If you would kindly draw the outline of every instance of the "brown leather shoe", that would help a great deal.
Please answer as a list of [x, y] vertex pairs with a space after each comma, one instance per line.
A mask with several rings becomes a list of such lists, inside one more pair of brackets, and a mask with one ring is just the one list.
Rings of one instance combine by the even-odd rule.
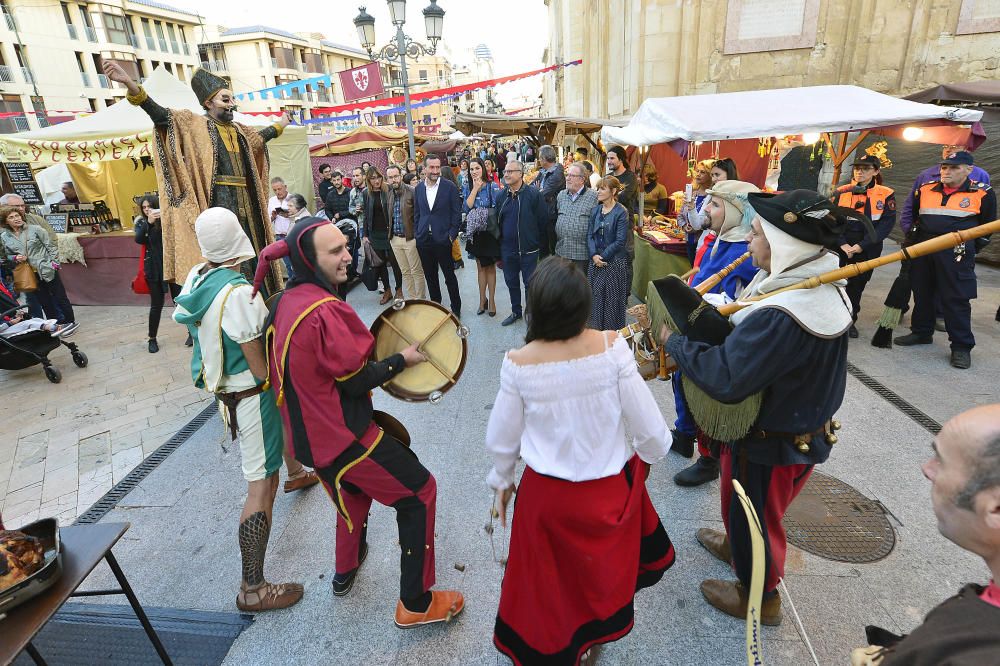
[[[747, 614], [748, 594], [739, 581], [727, 581], [710, 579], [702, 582], [700, 588], [703, 595], [708, 603], [719, 610], [735, 618], [745, 619]], [[773, 626], [780, 625], [782, 619], [780, 595], [776, 592], [771, 598], [763, 601], [760, 614], [760, 621], [762, 625]]]
[[696, 533], [696, 538], [699, 543], [714, 556], [721, 561], [727, 564], [731, 564], [732, 560], [732, 555], [730, 546], [727, 535], [723, 532], [708, 528], [699, 528]]
[[379, 304], [382, 305], [388, 304], [393, 298], [392, 292], [387, 289], [380, 300]]
[[300, 476], [289, 478], [284, 482], [283, 489], [284, 493], [289, 493], [316, 485], [320, 479], [314, 471], [307, 471]]
[[236, 598], [236, 605], [239, 610], [247, 612], [259, 612], [290, 607], [300, 601], [304, 592], [303, 585], [296, 583], [290, 583], [274, 584], [266, 582], [253, 589], [241, 589]]
[[464, 597], [461, 592], [447, 590], [441, 591], [431, 590], [432, 600], [426, 612], [422, 613], [415, 613], [406, 609], [401, 600], [397, 602], [394, 621], [399, 628], [408, 628], [440, 622], [450, 622], [452, 618], [461, 613], [464, 607]]

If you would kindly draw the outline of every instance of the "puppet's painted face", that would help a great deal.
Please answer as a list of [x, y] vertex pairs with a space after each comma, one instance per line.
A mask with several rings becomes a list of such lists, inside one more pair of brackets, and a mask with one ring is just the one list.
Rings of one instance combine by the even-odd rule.
[[211, 117], [220, 122], [232, 122], [234, 118], [234, 113], [236, 106], [232, 91], [224, 88], [220, 90], [204, 104], [206, 110]]

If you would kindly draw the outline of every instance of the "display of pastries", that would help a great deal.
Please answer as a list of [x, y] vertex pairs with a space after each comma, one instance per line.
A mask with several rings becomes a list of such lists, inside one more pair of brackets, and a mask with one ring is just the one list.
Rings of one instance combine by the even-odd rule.
[[45, 561], [44, 548], [41, 541], [37, 538], [18, 531], [0, 531], [0, 591], [5, 590], [22, 581], [41, 569]]

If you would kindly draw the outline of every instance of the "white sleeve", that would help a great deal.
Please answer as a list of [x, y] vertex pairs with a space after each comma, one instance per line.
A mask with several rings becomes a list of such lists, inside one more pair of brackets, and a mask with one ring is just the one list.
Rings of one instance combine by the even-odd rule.
[[521, 438], [524, 428], [524, 404], [516, 386], [515, 378], [516, 366], [505, 357], [501, 368], [500, 387], [491, 412], [487, 428], [486, 447], [494, 460], [494, 466], [488, 476], [487, 482], [494, 489], [510, 487], [514, 482], [515, 468], [520, 449]]
[[268, 312], [263, 298], [256, 298], [251, 301], [252, 286], [248, 285], [241, 285], [232, 290], [225, 302], [222, 315], [222, 327], [227, 336], [240, 345], [260, 337], [264, 331], [264, 326]]
[[642, 460], [651, 464], [664, 457], [670, 448], [671, 440], [668, 426], [648, 387], [638, 372], [633, 353], [623, 338], [619, 337], [614, 343], [613, 352], [619, 371], [619, 391], [624, 417], [633, 438], [632, 446]]

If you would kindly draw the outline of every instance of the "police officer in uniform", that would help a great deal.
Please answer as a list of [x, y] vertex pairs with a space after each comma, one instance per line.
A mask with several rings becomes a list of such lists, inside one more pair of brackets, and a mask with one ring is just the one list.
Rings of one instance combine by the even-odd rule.
[[[939, 252], [912, 260], [910, 277], [914, 298], [914, 309], [911, 321], [911, 333], [893, 340], [900, 346], [931, 344], [935, 319], [935, 296], [939, 300], [951, 346], [951, 366], [961, 369], [971, 368], [971, 349], [976, 345], [971, 326], [971, 300], [978, 296], [974, 262], [976, 251], [986, 245], [988, 239], [977, 239], [957, 246], [953, 251]], [[918, 242], [950, 232], [968, 229], [996, 219], [996, 195], [989, 185], [969, 179], [974, 163], [972, 153], [959, 151], [942, 160], [940, 180], [923, 185], [914, 193], [914, 220], [913, 239]]]
[[[840, 240], [838, 251], [841, 266], [860, 262], [881, 256], [884, 241], [896, 223], [896, 204], [894, 190], [879, 183], [880, 161], [875, 155], [865, 155], [856, 159], [853, 164], [853, 177], [851, 183], [839, 189], [833, 201], [839, 206], [857, 211], [870, 219], [875, 231], [874, 238], [869, 235], [865, 226], [860, 222], [850, 222]], [[853, 321], [857, 322], [862, 294], [872, 275], [872, 270], [848, 279], [846, 291], [851, 302]], [[857, 338], [859, 333], [853, 323], [849, 331], [850, 338]]]

